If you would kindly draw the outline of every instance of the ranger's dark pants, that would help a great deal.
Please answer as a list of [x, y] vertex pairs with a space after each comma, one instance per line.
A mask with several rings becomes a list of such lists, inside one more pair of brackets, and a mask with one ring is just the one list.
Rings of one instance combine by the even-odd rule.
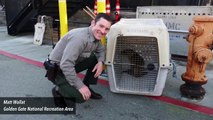
[[[63, 97], [74, 98], [76, 102], [80, 103], [85, 102], [82, 95], [81, 94], [75, 87], [71, 86], [65, 78], [65, 76], [61, 73], [63, 72], [58, 72], [57, 76], [56, 77], [55, 82], [54, 84], [59, 87], [59, 92]], [[90, 57], [79, 63], [75, 66], [76, 73], [78, 73], [82, 71], [87, 69], [87, 71], [85, 77], [83, 81], [84, 84], [88, 86], [91, 84], [97, 84], [97, 82], [98, 78], [94, 78], [95, 72], [92, 72], [92, 71], [94, 67], [98, 62], [96, 57], [95, 55], [91, 55]]]

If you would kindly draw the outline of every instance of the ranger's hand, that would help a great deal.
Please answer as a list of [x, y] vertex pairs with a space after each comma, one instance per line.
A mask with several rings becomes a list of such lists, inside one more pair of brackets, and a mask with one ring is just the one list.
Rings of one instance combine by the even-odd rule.
[[101, 72], [102, 74], [103, 68], [103, 64], [100, 60], [95, 66], [93, 70], [91, 71], [93, 72], [97, 71], [96, 72], [94, 76], [95, 78], [99, 76], [100, 76]]
[[82, 95], [84, 99], [84, 100], [88, 100], [90, 98], [91, 94], [90, 90], [89, 89], [86, 85], [83, 85], [79, 90], [79, 91]]

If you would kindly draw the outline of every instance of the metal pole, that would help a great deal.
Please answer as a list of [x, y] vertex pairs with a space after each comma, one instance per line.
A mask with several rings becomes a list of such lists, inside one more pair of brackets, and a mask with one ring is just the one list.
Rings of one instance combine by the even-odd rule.
[[[106, 0], [97, 0], [97, 13], [106, 13]], [[102, 43], [105, 47], [106, 45], [106, 39], [104, 36], [101, 40]]]
[[64, 36], [68, 31], [68, 22], [67, 11], [67, 7], [66, 0], [60, 0], [58, 1], [59, 7], [59, 11], [60, 21], [59, 19], [60, 23], [60, 37]]
[[97, 0], [97, 13], [106, 13], [106, 0]]

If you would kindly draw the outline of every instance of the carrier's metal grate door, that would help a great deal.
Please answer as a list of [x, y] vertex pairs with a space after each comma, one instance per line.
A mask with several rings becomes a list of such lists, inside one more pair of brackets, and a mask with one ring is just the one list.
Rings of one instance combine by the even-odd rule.
[[159, 67], [159, 60], [158, 43], [156, 38], [152, 37], [130, 36], [119, 36], [118, 38], [117, 36], [117, 41], [115, 49], [115, 54], [113, 64], [114, 64], [115, 78], [116, 85], [119, 90], [124, 90], [140, 92], [142, 91], [145, 92], [150, 92], [154, 91], [154, 88], [156, 83]]

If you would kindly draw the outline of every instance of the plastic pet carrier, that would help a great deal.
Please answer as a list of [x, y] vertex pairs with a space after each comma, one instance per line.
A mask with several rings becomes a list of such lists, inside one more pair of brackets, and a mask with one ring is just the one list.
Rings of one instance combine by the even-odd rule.
[[107, 69], [110, 87], [110, 91], [117, 93], [123, 93], [144, 95], [159, 96], [161, 95], [166, 81], [168, 70], [171, 66], [170, 62], [169, 45], [169, 37], [167, 29], [165, 25], [161, 19], [121, 19], [120, 21], [112, 26], [110, 31], [107, 35], [107, 55], [105, 63], [107, 64]]

